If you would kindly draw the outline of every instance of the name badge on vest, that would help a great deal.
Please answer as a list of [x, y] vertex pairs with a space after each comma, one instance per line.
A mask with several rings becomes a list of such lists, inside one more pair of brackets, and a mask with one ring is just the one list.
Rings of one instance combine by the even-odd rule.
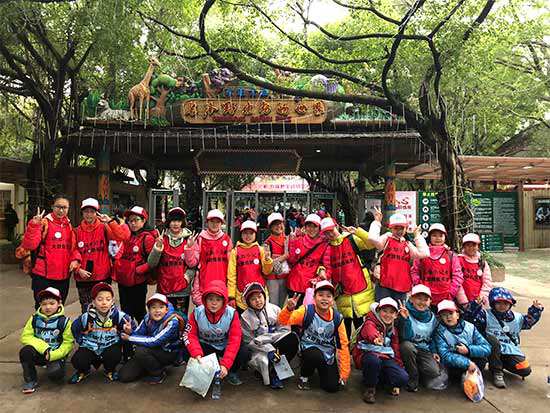
[[323, 334], [325, 329], [323, 328], [325, 327], [319, 327], [317, 330], [318, 334]]
[[253, 262], [256, 266], [257, 265], [260, 263], [259, 258], [258, 260], [257, 258], [253, 260]]
[[56, 337], [60, 334], [60, 330], [59, 329], [55, 329], [52, 333], [53, 336]]
[[409, 247], [405, 247], [404, 249], [405, 253], [407, 253], [408, 255], [409, 251]]
[[81, 241], [78, 243], [78, 247], [81, 248], [85, 247], [84, 246], [84, 242], [82, 241]]
[[181, 257], [182, 261], [185, 257], [185, 255], [183, 252], [180, 257]]
[[222, 244], [224, 247], [228, 246], [228, 243], [225, 239], [222, 243]]
[[480, 276], [483, 274], [483, 271], [480, 269], [477, 270], [477, 275]]
[[446, 259], [444, 258], [440, 258], [439, 262], [444, 265], [445, 263], [446, 265]]
[[134, 246], [133, 248], [133, 252], [137, 253], [139, 251], [139, 247], [138, 246]]
[[297, 255], [300, 254], [301, 251], [300, 248], [296, 248], [295, 252]]
[[56, 237], [54, 238], [61, 239], [62, 235], [61, 232], [55, 232], [54, 236]]
[[510, 332], [510, 327], [506, 325], [505, 324], [502, 328], [502, 330], [506, 333]]
[[216, 328], [215, 331], [217, 334], [221, 334], [222, 333], [222, 329], [218, 328]]

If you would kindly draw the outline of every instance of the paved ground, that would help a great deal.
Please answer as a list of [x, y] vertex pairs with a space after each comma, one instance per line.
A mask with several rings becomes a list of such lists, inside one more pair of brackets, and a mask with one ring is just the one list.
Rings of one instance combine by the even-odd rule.
[[[456, 383], [444, 392], [436, 392], [423, 389], [415, 394], [404, 392], [397, 399], [381, 393], [375, 406], [368, 406], [361, 401], [361, 388], [359, 371], [355, 370], [346, 389], [334, 395], [327, 394], [319, 390], [313, 381], [313, 391], [303, 392], [297, 390], [294, 379], [287, 380], [287, 387], [280, 392], [264, 388], [254, 377], [247, 373], [241, 374], [246, 383], [238, 389], [224, 384], [221, 401], [215, 402], [208, 398], [203, 399], [178, 385], [184, 371], [183, 367], [170, 369], [168, 378], [162, 385], [153, 387], [141, 382], [131, 384], [107, 383], [102, 374], [95, 374], [87, 381], [78, 385], [57, 385], [50, 383], [44, 378], [36, 393], [24, 396], [20, 391], [22, 380], [18, 356], [20, 330], [32, 310], [32, 302], [29, 278], [18, 271], [15, 266], [0, 266], [0, 397], [3, 412], [58, 412], [63, 409], [77, 410], [81, 413], [103, 411], [107, 409], [112, 412], [137, 411], [173, 412], [178, 410], [194, 412], [204, 412], [222, 409], [226, 412], [241, 412], [250, 410], [320, 412], [355, 412], [359, 411], [384, 412], [404, 411], [409, 412], [513, 412], [526, 410], [542, 412], [549, 410], [550, 400], [546, 398], [546, 377], [550, 360], [550, 317], [547, 313], [533, 331], [525, 331], [522, 336], [522, 345], [534, 370], [533, 374], [524, 382], [510, 375], [506, 375], [508, 390], [498, 390], [486, 379], [486, 399], [479, 404], [474, 404], [467, 400]], [[524, 312], [535, 297], [540, 299], [550, 308], [550, 283], [531, 280], [513, 275], [509, 275], [502, 285], [511, 289], [518, 299], [517, 309]], [[66, 312], [72, 317], [78, 316], [79, 308], [73, 284]], [[545, 263], [545, 268], [550, 267], [550, 250], [539, 250], [539, 255]], [[40, 369], [39, 374], [42, 379], [44, 371]]]

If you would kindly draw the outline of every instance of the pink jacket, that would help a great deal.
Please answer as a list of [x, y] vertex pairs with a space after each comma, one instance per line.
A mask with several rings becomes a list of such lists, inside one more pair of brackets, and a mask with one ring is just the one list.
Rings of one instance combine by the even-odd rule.
[[[463, 282], [463, 276], [458, 254], [454, 253], [451, 264], [452, 278], [450, 290], [450, 294], [455, 297]], [[442, 255], [444, 251], [442, 250], [446, 249], [450, 252], [450, 248], [446, 245], [442, 246], [437, 246], [429, 245], [430, 256], [432, 259], [436, 259]], [[416, 259], [412, 268], [411, 273], [413, 284], [414, 285], [420, 284], [420, 260]]]
[[[387, 242], [388, 238], [392, 236], [391, 232], [387, 232], [381, 235], [380, 234], [381, 227], [381, 223], [377, 221], [373, 221], [370, 226], [368, 235], [368, 239], [375, 247], [379, 251], [383, 250]], [[413, 239], [418, 247], [416, 247], [413, 243], [409, 242], [408, 244], [411, 258], [416, 260], [429, 257], [430, 253], [429, 249], [424, 238], [420, 234]], [[404, 238], [400, 239], [403, 240]]]
[[[489, 293], [492, 287], [492, 276], [491, 272], [490, 267], [486, 261], [484, 265], [482, 277], [482, 285], [480, 293], [480, 296], [483, 297], [483, 305], [487, 306], [489, 305], [488, 298]], [[462, 286], [461, 286], [458, 291], [456, 295], [457, 302], [460, 304], [464, 304], [468, 303], [466, 295]], [[473, 263], [477, 263], [480, 257], [479, 254], [474, 257], [468, 256], [464, 254], [459, 254], [468, 262]]]
[[[185, 247], [185, 260], [188, 267], [191, 268], [195, 267], [199, 264], [200, 260], [201, 242], [202, 238], [210, 240], [218, 240], [226, 234], [221, 230], [217, 233], [213, 234], [206, 230], [202, 230], [194, 245], [190, 248]], [[199, 274], [194, 279], [192, 289], [192, 300], [195, 305], [198, 306], [202, 304], [202, 300], [201, 293], [199, 289], [199, 285], [200, 269], [199, 270]], [[232, 245], [231, 240], [229, 240], [228, 255], [228, 261], [229, 261]]]

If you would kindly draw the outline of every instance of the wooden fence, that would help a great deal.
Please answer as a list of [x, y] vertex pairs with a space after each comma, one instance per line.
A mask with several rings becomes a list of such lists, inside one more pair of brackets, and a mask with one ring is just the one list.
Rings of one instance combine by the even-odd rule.
[[523, 230], [521, 235], [523, 247], [526, 250], [536, 248], [550, 248], [550, 226], [545, 228], [535, 226], [535, 199], [540, 198], [550, 199], [550, 190], [535, 190], [533, 191], [524, 191], [520, 199], [520, 212], [523, 223]]

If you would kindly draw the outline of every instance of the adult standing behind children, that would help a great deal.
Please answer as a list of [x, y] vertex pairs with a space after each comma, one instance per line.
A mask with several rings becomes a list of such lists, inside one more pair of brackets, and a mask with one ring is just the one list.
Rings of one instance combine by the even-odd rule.
[[221, 230], [224, 222], [224, 215], [219, 209], [215, 209], [208, 212], [207, 217], [207, 229], [200, 232], [200, 234], [189, 237], [185, 249], [185, 259], [188, 267], [195, 267], [198, 265], [198, 273], [194, 281], [192, 289], [192, 297], [193, 303], [197, 306], [202, 305], [202, 293], [209, 284], [215, 280], [219, 280], [227, 285], [227, 275], [229, 258], [232, 247], [231, 238]]
[[446, 243], [447, 232], [444, 225], [438, 223], [431, 225], [428, 231], [428, 239], [430, 255], [426, 258], [415, 260], [411, 273], [414, 285], [421, 284], [425, 285], [430, 288], [432, 295], [432, 308], [435, 308], [442, 300], [454, 300], [457, 293], [463, 282], [463, 276], [460, 261], [457, 254], [453, 253], [450, 248]]
[[324, 218], [321, 222], [321, 232], [328, 240], [329, 244], [330, 264], [332, 281], [336, 288], [336, 303], [338, 310], [343, 316], [347, 334], [351, 337], [352, 323], [356, 329], [360, 327], [363, 321], [363, 316], [369, 312], [370, 306], [374, 301], [374, 287], [367, 269], [360, 256], [360, 251], [374, 248], [368, 239], [368, 233], [361, 228], [343, 227], [346, 232], [341, 235], [333, 218]]
[[93, 198], [88, 198], [82, 201], [81, 207], [82, 221], [75, 231], [77, 248], [81, 265], [74, 273], [76, 284], [78, 290], [82, 313], [85, 313], [92, 300], [91, 293], [93, 287], [100, 282], [111, 282], [112, 260], [108, 251], [109, 241], [127, 241], [131, 235], [127, 225], [122, 226], [113, 218], [99, 212], [99, 202]]
[[380, 209], [375, 209], [375, 219], [371, 224], [369, 231], [368, 238], [378, 251], [383, 251], [380, 260], [380, 265], [375, 268], [375, 277], [379, 278], [375, 293], [377, 302], [386, 297], [391, 297], [395, 300], [405, 302], [407, 293], [412, 289], [411, 268], [410, 260], [429, 257], [429, 251], [425, 241], [420, 233], [421, 229], [417, 226], [414, 231], [414, 244], [404, 238], [409, 223], [403, 214], [395, 214], [390, 217], [388, 226], [391, 231], [380, 236], [382, 216]]
[[188, 268], [185, 259], [185, 248], [188, 240], [192, 235], [191, 231], [186, 228], [186, 212], [182, 209], [177, 207], [169, 210], [165, 223], [165, 229], [162, 235], [157, 241], [149, 257], [148, 262], [152, 268], [156, 267], [157, 275], [157, 292], [166, 296], [177, 311], [187, 314], [189, 307], [192, 282], [196, 271]]
[[320, 228], [321, 218], [316, 214], [311, 214], [306, 217], [303, 234], [301, 230], [296, 230], [289, 235], [289, 256], [288, 260], [291, 270], [287, 280], [287, 284], [289, 297], [299, 295], [298, 306], [302, 303], [306, 289], [312, 286], [312, 280], [330, 278], [330, 269], [327, 273], [327, 267], [329, 266], [330, 256], [328, 249], [328, 244], [324, 238], [320, 236]]
[[284, 226], [284, 217], [279, 213], [272, 213], [267, 217], [268, 226], [271, 233], [264, 243], [269, 246], [273, 260], [273, 269], [272, 273], [266, 276], [266, 282], [269, 293], [269, 299], [270, 303], [274, 304], [281, 308], [284, 304], [287, 294], [287, 288], [286, 283], [290, 272], [290, 268], [287, 261], [289, 257], [288, 248], [289, 238], [285, 235]]
[[63, 304], [68, 294], [70, 282], [70, 273], [76, 270], [79, 266], [77, 256], [75, 236], [67, 216], [70, 205], [69, 197], [62, 194], [54, 195], [51, 212], [44, 217], [45, 211], [38, 208], [37, 214], [29, 221], [20, 247], [31, 252], [31, 267], [32, 289], [34, 294], [36, 310], [41, 306], [37, 293], [49, 287], [53, 287], [60, 291]]
[[145, 307], [145, 303], [147, 292], [147, 279], [151, 269], [147, 262], [150, 253], [155, 242], [154, 232], [147, 228], [148, 215], [146, 210], [139, 206], [135, 206], [124, 213], [131, 233], [130, 238], [122, 244], [123, 252], [121, 257], [115, 261], [113, 272], [113, 279], [119, 284], [119, 294], [121, 309], [129, 315], [139, 321], [143, 320], [146, 313]]

